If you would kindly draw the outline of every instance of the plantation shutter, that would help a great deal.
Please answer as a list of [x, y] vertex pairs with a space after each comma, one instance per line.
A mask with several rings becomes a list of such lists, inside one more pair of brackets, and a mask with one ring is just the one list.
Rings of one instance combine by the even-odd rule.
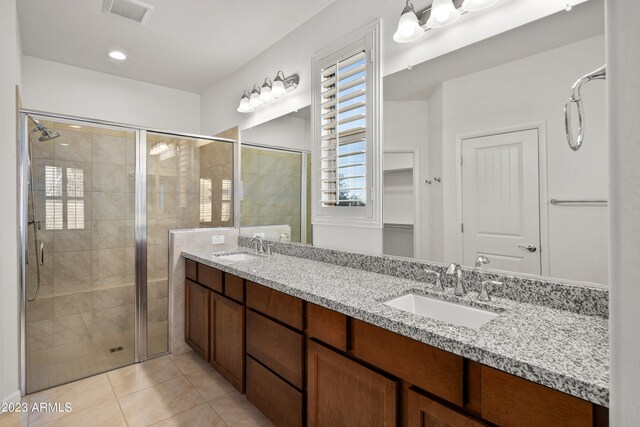
[[367, 171], [367, 57], [366, 50], [363, 49], [322, 67], [320, 71], [320, 161], [320, 202], [322, 207], [341, 206], [366, 206], [368, 197], [367, 186], [368, 182]]

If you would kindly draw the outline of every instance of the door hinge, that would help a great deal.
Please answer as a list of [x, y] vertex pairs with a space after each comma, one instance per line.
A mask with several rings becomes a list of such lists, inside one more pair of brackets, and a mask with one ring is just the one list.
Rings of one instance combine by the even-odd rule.
[[465, 224], [461, 223], [461, 232], [464, 233], [464, 225]]

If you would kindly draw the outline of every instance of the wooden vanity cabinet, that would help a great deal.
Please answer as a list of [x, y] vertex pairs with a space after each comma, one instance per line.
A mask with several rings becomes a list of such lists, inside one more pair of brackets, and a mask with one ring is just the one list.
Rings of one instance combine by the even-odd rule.
[[208, 360], [210, 348], [209, 345], [209, 319], [210, 315], [209, 306], [209, 296], [211, 292], [206, 288], [188, 279], [185, 282], [185, 342], [192, 347], [192, 349], [202, 357]]
[[479, 427], [488, 425], [461, 412], [435, 400], [427, 396], [412, 388], [410, 388], [407, 394], [406, 415], [407, 423], [407, 427]]
[[313, 427], [356, 426], [370, 426], [391, 427], [397, 425], [398, 417], [397, 403], [398, 399], [398, 386], [397, 382], [354, 361], [349, 358], [314, 341], [309, 339], [307, 355], [308, 385], [307, 414], [308, 425]]
[[190, 261], [185, 266], [186, 342], [216, 369], [257, 408], [278, 426], [356, 426], [448, 427], [511, 426], [538, 427], [555, 426], [608, 427], [608, 409], [481, 364], [368, 323], [201, 264]]
[[209, 328], [210, 334], [210, 351], [209, 361], [216, 370], [240, 392], [244, 393], [245, 385], [244, 381], [245, 363], [245, 306], [215, 292], [210, 293], [210, 324]]

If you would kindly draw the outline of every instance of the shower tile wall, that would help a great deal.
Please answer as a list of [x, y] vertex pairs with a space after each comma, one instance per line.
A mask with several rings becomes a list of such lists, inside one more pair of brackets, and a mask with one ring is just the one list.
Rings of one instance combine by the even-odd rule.
[[241, 223], [243, 227], [253, 226], [289, 224], [291, 228], [291, 241], [300, 242], [301, 212], [301, 154], [275, 150], [243, 146], [241, 156], [241, 177], [242, 181], [241, 192], [242, 196], [241, 207]]

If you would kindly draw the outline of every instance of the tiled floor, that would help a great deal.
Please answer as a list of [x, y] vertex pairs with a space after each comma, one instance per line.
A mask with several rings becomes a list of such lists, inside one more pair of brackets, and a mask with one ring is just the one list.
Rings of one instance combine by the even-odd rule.
[[142, 363], [130, 366], [27, 396], [23, 400], [31, 408], [39, 402], [71, 404], [72, 412], [54, 412], [6, 413], [0, 416], [0, 427], [11, 426], [62, 426], [66, 427], [81, 426], [101, 427], [136, 426], [272, 426], [267, 419], [202, 359], [192, 352], [186, 354], [165, 356]]

